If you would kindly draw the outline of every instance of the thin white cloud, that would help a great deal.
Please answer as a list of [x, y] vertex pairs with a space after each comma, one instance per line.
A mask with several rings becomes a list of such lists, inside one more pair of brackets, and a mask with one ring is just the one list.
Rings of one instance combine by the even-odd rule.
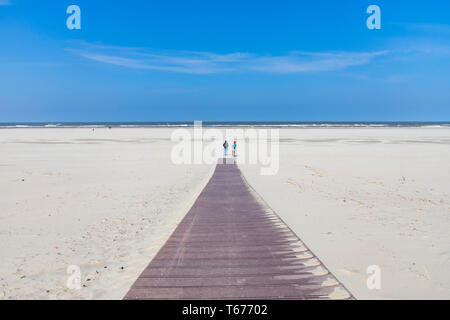
[[287, 56], [269, 57], [263, 57], [255, 59], [249, 67], [250, 69], [254, 70], [277, 73], [296, 73], [314, 71], [327, 71], [340, 70], [355, 66], [363, 65], [369, 63], [376, 57], [388, 54], [388, 51], [379, 51], [375, 52], [293, 52]]
[[7, 6], [12, 5], [12, 2], [8, 0], [0, 0], [0, 6]]
[[406, 58], [411, 59], [417, 57], [421, 57], [427, 59], [431, 59], [439, 56], [447, 58], [450, 56], [450, 45], [446, 42], [441, 40], [428, 37], [419, 37], [416, 36], [412, 37], [399, 37], [390, 39], [390, 53], [393, 57], [400, 58]]
[[183, 51], [157, 51], [138, 48], [117, 47], [91, 44], [83, 44], [83, 49], [67, 49], [73, 53], [87, 59], [108, 64], [135, 69], [164, 71], [191, 74], [208, 74], [228, 72], [238, 72], [249, 71], [280, 74], [338, 70], [370, 63], [375, 58], [387, 54], [389, 51], [362, 52], [294, 52], [281, 56], [264, 56], [246, 53], [238, 53], [222, 54], [207, 52]]
[[149, 54], [142, 58], [142, 54], [137, 57], [128, 57], [92, 52], [87, 52], [80, 50], [70, 50], [74, 53], [85, 58], [96, 61], [108, 64], [116, 65], [124, 67], [136, 69], [165, 71], [194, 74], [208, 74], [222, 72], [231, 71], [233, 70], [210, 59], [204, 58], [192, 58]]

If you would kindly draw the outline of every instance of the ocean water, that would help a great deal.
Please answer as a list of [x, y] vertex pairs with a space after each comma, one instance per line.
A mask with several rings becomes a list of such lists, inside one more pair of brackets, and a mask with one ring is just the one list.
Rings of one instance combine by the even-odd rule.
[[[343, 127], [427, 127], [429, 128], [450, 127], [450, 122], [203, 122], [203, 127], [260, 127], [297, 128], [334, 127], [338, 128]], [[194, 122], [83, 122], [37, 123], [21, 123], [11, 122], [9, 123], [0, 123], [0, 129], [11, 128], [100, 128], [159, 128], [182, 127], [190, 127], [194, 126]]]

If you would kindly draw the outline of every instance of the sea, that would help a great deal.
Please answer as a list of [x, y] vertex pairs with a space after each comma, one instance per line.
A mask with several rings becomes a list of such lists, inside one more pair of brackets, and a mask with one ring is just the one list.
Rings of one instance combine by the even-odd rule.
[[[331, 122], [294, 122], [290, 121], [288, 122], [202, 122], [203, 127], [262, 127], [285, 128], [328, 128], [376, 127], [420, 127], [431, 128], [450, 127], [450, 121], [444, 122], [371, 122]], [[194, 122], [185, 121], [187, 122], [32, 122], [8, 122], [0, 123], [0, 129], [11, 128], [101, 128], [160, 128], [183, 127], [190, 127], [194, 126]]]

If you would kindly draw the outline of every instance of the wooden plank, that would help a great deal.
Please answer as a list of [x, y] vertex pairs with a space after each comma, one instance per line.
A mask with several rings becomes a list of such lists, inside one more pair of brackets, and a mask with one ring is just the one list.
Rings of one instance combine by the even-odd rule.
[[186, 216], [163, 247], [137, 280], [125, 298], [127, 300], [158, 300], [162, 299], [175, 300], [222, 299], [226, 300], [279, 299], [353, 299], [351, 293], [340, 283], [287, 225], [262, 201], [255, 194], [244, 180], [238, 167], [232, 163], [224, 164], [218, 163], [215, 173]]

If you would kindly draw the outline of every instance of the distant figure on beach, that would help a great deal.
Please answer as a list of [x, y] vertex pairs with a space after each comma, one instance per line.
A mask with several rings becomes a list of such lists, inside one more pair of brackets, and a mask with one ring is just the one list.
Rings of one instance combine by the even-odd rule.
[[223, 145], [224, 149], [224, 156], [226, 157], [228, 153], [228, 149], [229, 145], [227, 141], [226, 139]]
[[235, 140], [233, 144], [233, 149], [232, 153], [233, 157], [236, 157], [237, 141]]

